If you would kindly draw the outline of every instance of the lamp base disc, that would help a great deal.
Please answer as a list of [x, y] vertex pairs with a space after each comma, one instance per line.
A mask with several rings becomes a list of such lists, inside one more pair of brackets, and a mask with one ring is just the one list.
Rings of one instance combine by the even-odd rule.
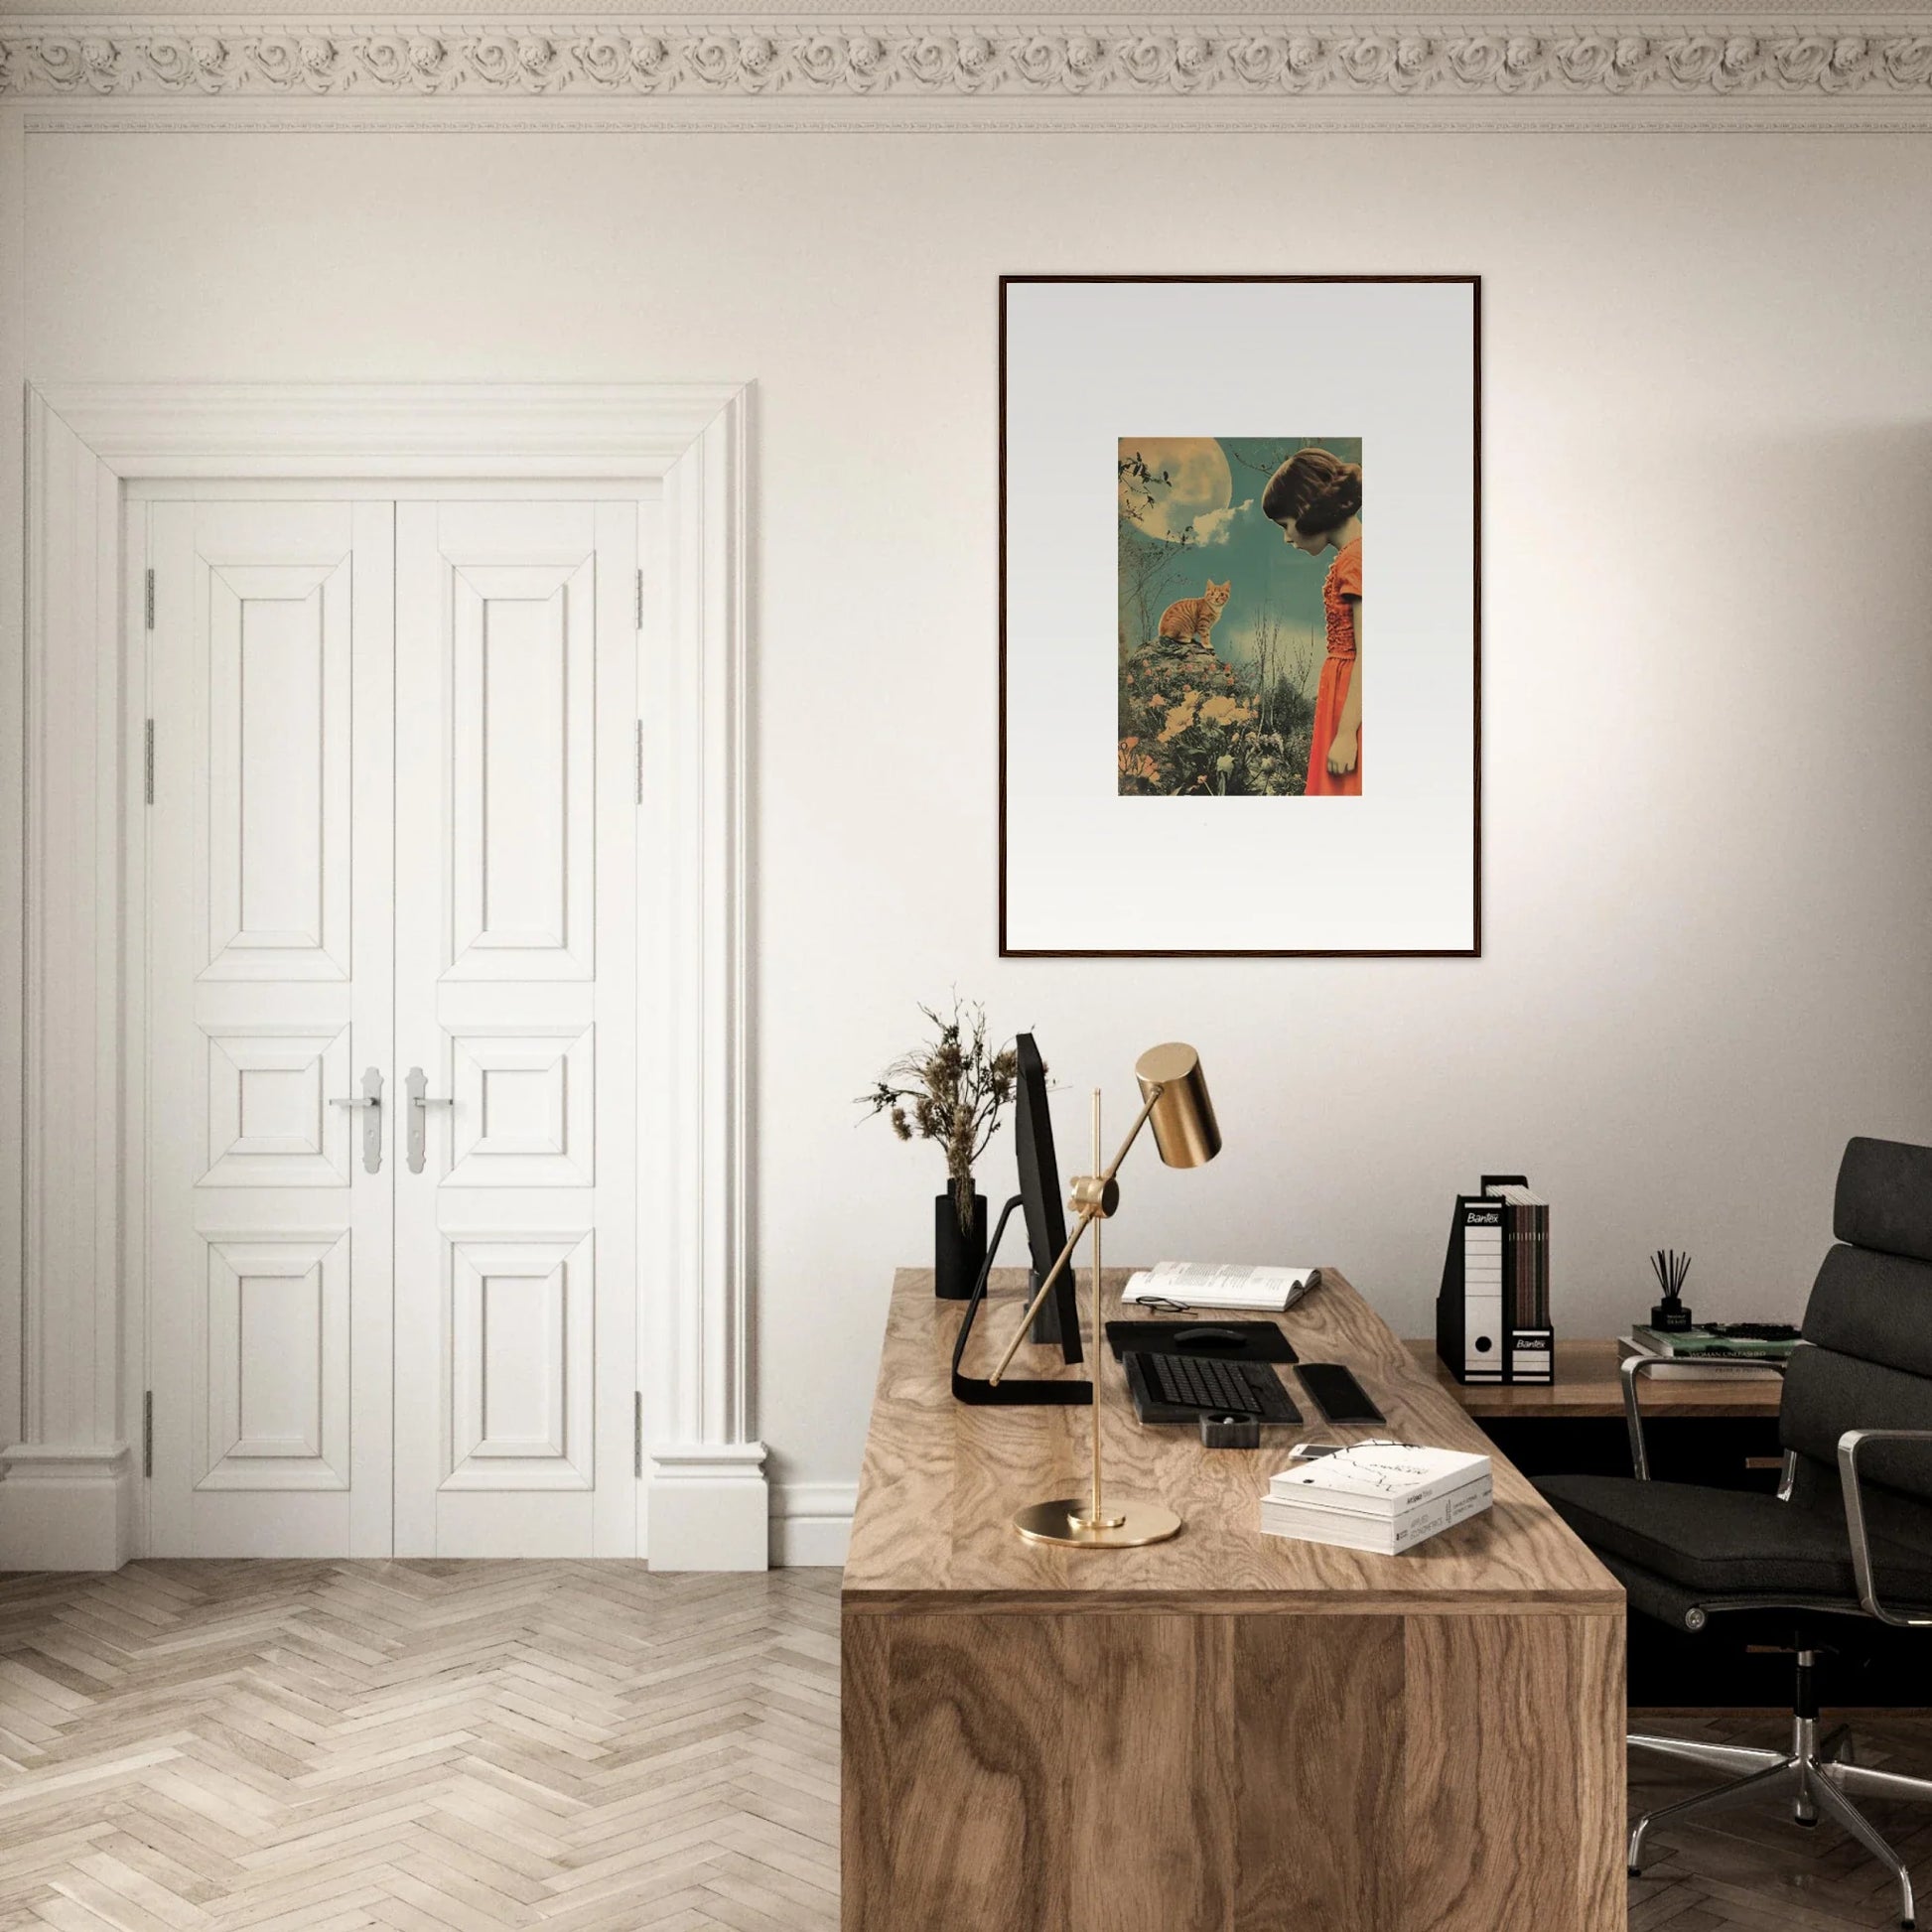
[[1091, 1498], [1082, 1496], [1050, 1500], [1029, 1505], [1012, 1518], [1013, 1528], [1027, 1541], [1080, 1548], [1133, 1548], [1156, 1544], [1174, 1537], [1182, 1527], [1179, 1517], [1164, 1506], [1153, 1503], [1107, 1498], [1108, 1513], [1123, 1519], [1116, 1525], [1088, 1525], [1078, 1520], [1090, 1506]]

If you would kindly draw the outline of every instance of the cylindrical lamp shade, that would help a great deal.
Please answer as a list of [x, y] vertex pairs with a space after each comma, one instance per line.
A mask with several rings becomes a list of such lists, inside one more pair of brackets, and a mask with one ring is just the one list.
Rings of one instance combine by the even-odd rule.
[[1173, 1168], [1194, 1168], [1210, 1162], [1221, 1150], [1221, 1136], [1195, 1048], [1173, 1041], [1147, 1050], [1137, 1062], [1136, 1075], [1145, 1101], [1158, 1092], [1149, 1119], [1163, 1162]]

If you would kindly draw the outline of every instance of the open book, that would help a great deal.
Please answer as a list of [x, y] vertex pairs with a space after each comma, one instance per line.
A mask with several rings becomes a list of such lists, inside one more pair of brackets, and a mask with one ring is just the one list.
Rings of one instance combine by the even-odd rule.
[[1169, 1303], [1185, 1308], [1238, 1310], [1281, 1312], [1290, 1308], [1319, 1282], [1319, 1269], [1164, 1262], [1152, 1269], [1133, 1273], [1122, 1296], [1125, 1304]]

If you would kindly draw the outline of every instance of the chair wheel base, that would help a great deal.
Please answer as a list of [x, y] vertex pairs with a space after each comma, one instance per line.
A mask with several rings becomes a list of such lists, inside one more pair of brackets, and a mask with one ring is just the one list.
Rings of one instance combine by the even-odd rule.
[[1820, 1821], [1815, 1817], [1808, 1818], [1794, 1817], [1793, 1822], [1800, 1827], [1807, 1829], [1815, 1829]]

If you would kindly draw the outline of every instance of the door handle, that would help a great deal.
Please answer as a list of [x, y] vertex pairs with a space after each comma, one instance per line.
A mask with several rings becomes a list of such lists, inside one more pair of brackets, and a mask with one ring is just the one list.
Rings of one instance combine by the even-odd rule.
[[420, 1173], [424, 1171], [426, 1156], [426, 1135], [428, 1111], [431, 1107], [452, 1107], [455, 1101], [449, 1097], [432, 1097], [427, 1094], [428, 1077], [420, 1066], [411, 1067], [405, 1081], [409, 1099], [407, 1138], [407, 1160], [410, 1173]]
[[363, 1166], [368, 1173], [379, 1173], [382, 1158], [382, 1075], [376, 1067], [369, 1066], [362, 1077], [363, 1094], [359, 1096], [331, 1098], [330, 1105], [365, 1110], [362, 1131]]

